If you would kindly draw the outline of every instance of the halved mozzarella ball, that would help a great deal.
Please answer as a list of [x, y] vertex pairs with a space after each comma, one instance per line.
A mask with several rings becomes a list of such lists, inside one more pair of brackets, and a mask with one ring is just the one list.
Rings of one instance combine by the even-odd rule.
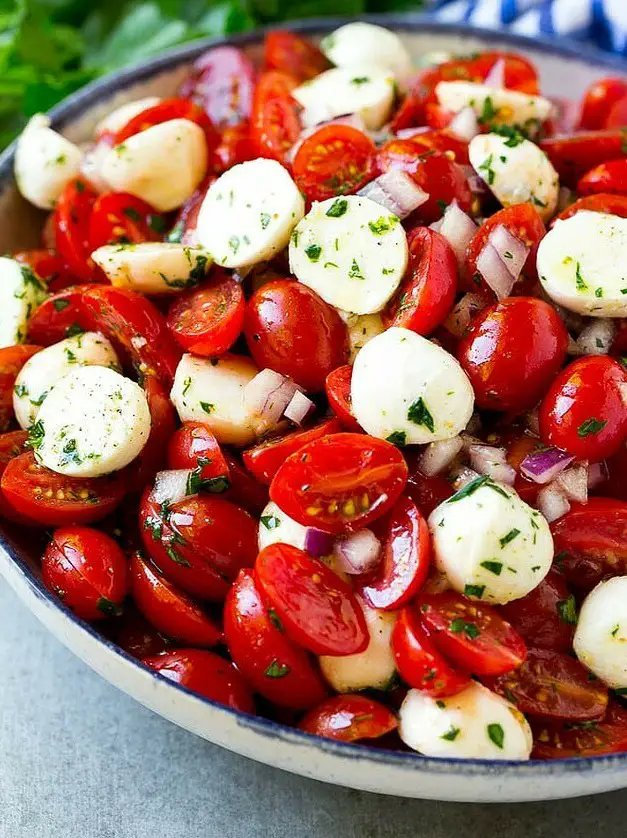
[[35, 308], [46, 298], [46, 291], [45, 287], [28, 266], [8, 257], [0, 257], [0, 348], [11, 346], [25, 342], [29, 319]]
[[354, 363], [351, 386], [351, 398], [354, 415], [359, 423], [370, 435], [384, 439], [391, 437], [402, 444], [422, 444], [453, 437], [465, 428], [472, 414], [474, 405], [474, 393], [468, 378], [455, 358], [437, 345], [407, 329], [393, 327], [371, 339], [360, 351]]
[[517, 126], [525, 128], [544, 122], [554, 113], [554, 106], [549, 100], [537, 95], [532, 95], [504, 88], [496, 88], [477, 83], [462, 81], [442, 81], [437, 84], [435, 91], [439, 104], [446, 110], [457, 113], [469, 105], [481, 119], [490, 124]]
[[408, 51], [399, 36], [390, 30], [380, 26], [360, 21], [347, 24], [339, 28], [324, 38], [321, 43], [321, 48], [331, 62], [339, 67], [358, 65], [368, 65], [392, 72], [398, 78], [404, 78], [412, 72], [412, 62]]
[[627, 219], [604, 213], [580, 211], [571, 217], [557, 222], [541, 241], [537, 255], [537, 269], [544, 290], [549, 297], [564, 308], [585, 315], [595, 317], [627, 317]]
[[398, 613], [391, 611], [387, 612], [372, 608], [359, 597], [369, 631], [370, 639], [368, 647], [360, 653], [344, 656], [321, 656], [319, 660], [321, 671], [334, 690], [341, 693], [357, 691], [369, 688], [383, 690], [387, 689], [395, 682], [396, 666], [391, 647], [391, 637]]
[[36, 421], [42, 404], [57, 383], [68, 374], [74, 371], [77, 367], [90, 365], [108, 367], [116, 370], [120, 369], [118, 358], [111, 344], [102, 334], [95, 332], [88, 332], [67, 338], [42, 350], [30, 358], [22, 368], [16, 378], [13, 394], [13, 403], [16, 419], [22, 428], [27, 429]]
[[255, 441], [257, 418], [250, 413], [244, 399], [244, 388], [260, 371], [249, 358], [229, 354], [213, 359], [197, 357], [186, 353], [178, 364], [170, 397], [176, 408], [181, 421], [201, 421], [210, 428], [220, 443], [244, 446]]
[[304, 108], [301, 118], [305, 126], [312, 126], [348, 113], [358, 113], [362, 118], [367, 129], [372, 130], [379, 130], [389, 118], [395, 96], [395, 81], [393, 73], [388, 70], [376, 67], [367, 62], [330, 69], [299, 86], [292, 91], [292, 95]]
[[470, 143], [469, 150], [470, 162], [475, 170], [489, 186], [492, 192], [504, 207], [527, 202], [532, 202], [545, 222], [552, 217], [556, 209], [559, 190], [559, 177], [545, 153], [534, 143], [521, 137], [507, 138], [494, 133], [477, 135]]
[[186, 246], [173, 243], [150, 242], [136, 244], [103, 246], [92, 253], [93, 261], [102, 268], [113, 286], [130, 289], [146, 294], [159, 294], [178, 293], [182, 289], [195, 285], [204, 277], [212, 262], [211, 254], [203, 248]]
[[286, 247], [293, 229], [304, 215], [305, 206], [303, 197], [286, 169], [277, 161], [260, 158], [234, 166], [222, 175], [208, 190], [199, 213], [196, 233], [198, 242], [209, 250], [218, 264], [232, 268], [252, 265], [272, 258]]
[[358, 315], [349, 312], [339, 311], [340, 315], [346, 324], [349, 342], [349, 363], [353, 364], [358, 353], [372, 338], [382, 333], [385, 329], [381, 315], [377, 313], [373, 314]]
[[259, 550], [276, 543], [285, 543], [304, 550], [308, 528], [299, 524], [288, 516], [273, 502], [269, 502], [261, 513], [258, 534], [258, 544]]
[[42, 209], [52, 209], [69, 181], [79, 173], [83, 153], [79, 148], [61, 135], [50, 128], [50, 119], [42, 114], [36, 114], [30, 121], [18, 139], [14, 167], [16, 183], [20, 192], [29, 202]]
[[68, 374], [55, 385], [42, 406], [38, 418], [41, 434], [41, 441], [35, 451], [36, 459], [50, 470], [70, 476], [96, 477], [119, 470], [130, 463], [140, 453], [149, 437], [151, 426], [151, 417], [145, 393], [139, 385], [115, 371], [104, 366], [83, 366]]
[[406, 234], [397, 216], [390, 214], [379, 204], [365, 197], [347, 196], [340, 199], [329, 199], [315, 204], [295, 229], [290, 241], [289, 256], [291, 270], [301, 282], [314, 290], [328, 303], [338, 308], [358, 314], [370, 314], [380, 311], [395, 292], [406, 270], [408, 254]]
[[143, 97], [144, 98], [126, 103], [113, 110], [96, 124], [95, 131], [96, 136], [106, 133], [116, 134], [130, 122], [130, 120], [149, 108], [153, 107], [161, 102], [161, 98], [156, 96]]
[[165, 212], [178, 208], [191, 196], [206, 174], [208, 165], [207, 144], [203, 130], [194, 122], [184, 119], [175, 119], [158, 124], [130, 137], [121, 144], [113, 147], [102, 161], [101, 175], [113, 190], [128, 192], [149, 203], [157, 210]]
[[483, 476], [474, 480], [436, 508], [429, 517], [436, 565], [454, 589], [470, 598], [500, 604], [521, 598], [537, 587], [549, 571], [553, 557], [553, 539], [546, 519], [536, 510], [527, 505], [512, 489]]
[[399, 713], [399, 736], [408, 746], [426, 756], [439, 757], [474, 758], [500, 760], [527, 760], [530, 756], [533, 742], [531, 729], [523, 714], [510, 702], [478, 683], [474, 683], [456, 695], [443, 699], [435, 699], [416, 689], [410, 690], [402, 703]]
[[575, 653], [582, 664], [612, 689], [627, 689], [627, 577], [615, 577], [600, 583], [589, 593], [582, 604], [573, 643]]

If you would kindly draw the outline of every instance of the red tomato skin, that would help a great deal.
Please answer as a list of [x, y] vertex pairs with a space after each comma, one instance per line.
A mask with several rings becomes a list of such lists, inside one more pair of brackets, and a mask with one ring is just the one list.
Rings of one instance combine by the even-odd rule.
[[501, 606], [497, 609], [506, 620], [514, 627], [527, 643], [535, 647], [567, 653], [571, 651], [575, 625], [562, 618], [560, 609], [567, 605], [571, 594], [561, 574], [551, 571], [547, 577], [532, 591], [524, 597]]
[[111, 192], [100, 195], [95, 202], [89, 220], [89, 243], [92, 251], [102, 246], [119, 243], [141, 243], [161, 240], [160, 232], [166, 229], [165, 218], [148, 203], [128, 193]]
[[338, 741], [351, 742], [367, 739], [375, 739], [398, 728], [398, 721], [395, 715], [384, 705], [368, 697], [357, 694], [344, 694], [331, 697], [305, 714], [297, 726], [302, 730], [311, 734]]
[[298, 451], [310, 442], [328, 435], [341, 432], [342, 428], [338, 420], [334, 419], [329, 419], [311, 428], [292, 432], [283, 436], [271, 438], [243, 452], [242, 457], [245, 466], [252, 475], [261, 483], [269, 486], [278, 470], [287, 457]]
[[274, 476], [270, 488], [270, 497], [285, 513], [304, 526], [310, 526], [335, 534], [343, 534], [363, 528], [390, 510], [402, 492], [407, 481], [407, 466], [401, 452], [388, 442], [359, 434], [338, 433], [316, 440], [288, 457]]
[[539, 417], [541, 439], [547, 443], [563, 449], [579, 458], [597, 462], [607, 458], [616, 453], [627, 435], [627, 405], [622, 394], [627, 386], [627, 373], [620, 364], [606, 356], [589, 356], [570, 363], [555, 379], [541, 404]]
[[277, 29], [266, 33], [264, 40], [264, 48], [263, 65], [265, 70], [278, 70], [288, 73], [303, 82], [310, 80], [332, 66], [324, 54], [315, 46], [306, 39], [290, 31]]
[[286, 544], [273, 544], [263, 549], [257, 557], [255, 564], [255, 577], [263, 598], [277, 614], [290, 639], [317, 655], [349, 655], [364, 651], [369, 642], [369, 634], [362, 608], [348, 585], [323, 563], [297, 548]]
[[593, 194], [578, 199], [572, 204], [565, 209], [551, 221], [551, 228], [559, 220], [563, 220], [571, 217], [579, 211], [584, 210], [609, 213], [623, 218], [627, 217], [627, 196], [604, 193]]
[[[25, 445], [28, 439], [28, 435], [26, 431], [18, 430], [0, 434], [0, 480], [4, 472], [8, 463], [13, 459], [26, 451]], [[3, 494], [0, 490], [0, 519], [4, 518], [25, 525], [31, 523], [28, 519], [16, 512], [5, 499]]]
[[98, 530], [85, 527], [68, 527], [55, 530], [42, 558], [42, 577], [45, 585], [52, 591], [78, 616], [86, 620], [97, 620], [121, 613], [121, 607], [129, 590], [128, 563], [121, 549], [113, 539]]
[[250, 126], [246, 121], [237, 125], [225, 127], [222, 131], [220, 142], [215, 151], [215, 170], [219, 175], [233, 166], [256, 158], [256, 150], [251, 137]]
[[431, 540], [427, 522], [418, 510], [414, 502], [406, 497], [401, 497], [395, 506], [387, 516], [374, 524], [374, 531], [382, 544], [382, 555], [380, 564], [372, 573], [359, 575], [355, 581], [355, 588], [372, 607], [384, 610], [396, 609], [405, 604], [414, 597], [426, 581], [431, 562]]
[[127, 654], [139, 659], [149, 656], [159, 655], [167, 651], [169, 647], [168, 641], [160, 634], [155, 629], [137, 609], [133, 606], [125, 609], [124, 613], [116, 622], [115, 641]]
[[583, 196], [599, 193], [612, 194], [627, 196], [627, 157], [615, 160], [609, 160], [593, 168], [580, 178], [577, 185], [577, 192]]
[[299, 137], [301, 130], [299, 115], [300, 107], [290, 93], [297, 84], [297, 79], [284, 72], [271, 70], [262, 73], [258, 79], [253, 98], [251, 117], [251, 138], [259, 156], [285, 162], [287, 153]]
[[223, 476], [228, 478], [230, 471], [227, 461], [211, 429], [206, 425], [200, 422], [184, 422], [182, 426], [170, 437], [167, 454], [167, 464], [170, 469], [200, 469], [200, 480], [206, 480]]
[[529, 297], [509, 297], [485, 309], [474, 318], [459, 345], [458, 358], [473, 387], [477, 405], [483, 409], [519, 412], [533, 407], [544, 394], [559, 371], [566, 357], [569, 337], [562, 320], [553, 307], [542, 300]]
[[66, 338], [76, 330], [81, 329], [89, 330], [91, 324], [83, 303], [83, 293], [94, 286], [83, 284], [68, 287], [53, 294], [41, 303], [33, 313], [28, 324], [28, 340], [43, 347], [49, 346]]
[[603, 127], [607, 129], [624, 129], [625, 125], [627, 125], [627, 96], [623, 96], [613, 104], [608, 113]]
[[582, 103], [578, 127], [582, 130], [598, 130], [604, 128], [607, 117], [613, 105], [623, 97], [627, 95], [627, 83], [623, 78], [609, 78], [599, 79], [590, 86], [585, 93]]
[[223, 636], [219, 627], [197, 604], [159, 573], [155, 567], [147, 562], [138, 552], [131, 557], [130, 573], [131, 577], [131, 593], [138, 609], [158, 631], [173, 639], [191, 646], [212, 647], [221, 641]]
[[423, 146], [427, 149], [434, 149], [441, 152], [448, 152], [448, 156], [453, 155], [455, 162], [465, 165], [469, 164], [468, 151], [468, 142], [460, 138], [456, 134], [444, 127], [427, 131], [422, 131], [414, 136], [409, 138], [412, 142]]
[[62, 258], [70, 273], [82, 282], [92, 281], [97, 273], [96, 267], [91, 258], [91, 251], [89, 241], [89, 226], [92, 210], [98, 196], [96, 192], [85, 179], [79, 177], [69, 182], [58, 201], [54, 213], [54, 225], [56, 249]]
[[[49, 292], [54, 293], [74, 284], [77, 280], [68, 270], [64, 260], [54, 251], [54, 238], [51, 249], [45, 249], [22, 251], [14, 254], [12, 258], [21, 263], [28, 265], [34, 272], [38, 278], [44, 281]], [[53, 214], [48, 217], [53, 219]]]
[[41, 346], [25, 344], [15, 344], [17, 345], [0, 348], [0, 432], [4, 432], [9, 428], [14, 417], [13, 402], [13, 390], [16, 378], [25, 363], [34, 355], [41, 350]]
[[151, 419], [151, 428], [149, 437], [141, 452], [125, 471], [128, 482], [128, 491], [141, 491], [154, 477], [156, 473], [164, 467], [166, 460], [167, 445], [176, 428], [176, 414], [168, 392], [158, 378], [153, 375], [147, 375], [144, 379], [142, 384], [148, 403]]
[[325, 383], [325, 389], [329, 405], [345, 430], [353, 432], [361, 432], [361, 427], [352, 413], [351, 396], [352, 367], [347, 363], [328, 374]]
[[191, 74], [180, 89], [180, 97], [191, 99], [194, 103], [202, 107], [217, 127], [234, 126], [251, 117], [252, 99], [256, 73], [252, 61], [239, 49], [229, 46], [219, 46], [209, 50], [196, 60]]
[[593, 757], [627, 751], [627, 709], [617, 701], [610, 700], [605, 716], [593, 725], [585, 724], [562, 723], [531, 719], [534, 738], [534, 746], [531, 758], [545, 760], [578, 757]]
[[268, 503], [269, 496], [267, 487], [253, 478], [237, 457], [229, 451], [223, 451], [229, 470], [230, 488], [224, 494], [224, 498], [231, 501], [257, 517]]
[[286, 637], [282, 625], [275, 614], [266, 607], [260, 595], [258, 586], [250, 570], [242, 570], [228, 593], [224, 610], [224, 629], [227, 647], [234, 662], [255, 691], [278, 706], [301, 710], [317, 705], [327, 697], [328, 689], [309, 655]]
[[326, 376], [336, 368], [346, 363], [348, 358], [348, 340], [346, 327], [336, 311], [310, 289], [301, 283], [290, 280], [275, 280], [264, 285], [253, 294], [246, 307], [244, 331], [249, 349], [254, 360], [260, 369], [269, 368], [292, 379], [306, 390], [316, 392], [324, 391]]
[[218, 144], [219, 140], [219, 135], [207, 113], [199, 106], [188, 99], [173, 97], [168, 99], [163, 99], [155, 105], [146, 109], [129, 120], [124, 127], [117, 132], [114, 139], [114, 145], [120, 145], [130, 137], [156, 125], [175, 119], [184, 119], [194, 122], [203, 130], [207, 144], [207, 150], [210, 156]]
[[194, 245], [198, 244], [196, 231], [199, 212], [207, 192], [210, 187], [216, 180], [216, 176], [212, 173], [210, 173], [181, 207], [177, 214], [175, 223], [168, 236], [168, 241], [177, 241], [186, 246]]
[[546, 153], [559, 175], [561, 184], [571, 187], [575, 187], [578, 180], [588, 171], [603, 162], [621, 157], [623, 150], [624, 137], [621, 130], [613, 129], [608, 130], [588, 131], [566, 136], [558, 136], [543, 140], [539, 144], [541, 149]]
[[230, 663], [215, 653], [191, 648], [193, 649], [179, 649], [154, 656], [146, 656], [142, 658], [142, 663], [165, 678], [213, 701], [244, 713], [255, 714], [254, 700], [249, 687], [236, 668]]
[[408, 236], [409, 264], [406, 274], [393, 298], [388, 304], [383, 314], [384, 325], [388, 327], [395, 326], [409, 329], [421, 335], [428, 335], [444, 321], [454, 304], [458, 281], [457, 259], [452, 248], [446, 239], [437, 232], [425, 227], [420, 227], [413, 230]]
[[455, 670], [440, 653], [421, 623], [415, 606], [405, 606], [400, 611], [392, 633], [392, 649], [399, 674], [408, 685], [435, 698], [441, 698], [454, 695], [460, 692], [472, 683], [468, 676]]

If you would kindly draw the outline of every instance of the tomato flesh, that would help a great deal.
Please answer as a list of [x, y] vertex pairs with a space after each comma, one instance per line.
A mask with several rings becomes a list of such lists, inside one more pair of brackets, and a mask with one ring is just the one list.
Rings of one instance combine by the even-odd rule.
[[598, 130], [606, 127], [606, 121], [613, 105], [627, 95], [627, 82], [621, 78], [605, 78], [595, 82], [587, 89], [582, 103], [579, 124], [579, 128], [586, 130]]
[[206, 425], [200, 422], [185, 422], [170, 438], [167, 455], [169, 469], [198, 469], [198, 476], [201, 481], [215, 480], [222, 477], [228, 484], [230, 471], [227, 461], [211, 429]]
[[128, 193], [106, 193], [98, 197], [93, 206], [89, 222], [89, 244], [92, 251], [102, 246], [116, 244], [134, 244], [152, 241], [159, 241], [167, 226], [165, 218], [146, 202]]
[[560, 176], [560, 182], [570, 187], [575, 187], [579, 179], [588, 171], [594, 167], [609, 160], [620, 158], [624, 153], [624, 135], [620, 129], [603, 130], [582, 132], [568, 136], [558, 136], [543, 140], [539, 144], [541, 148], [547, 155]]
[[298, 104], [291, 94], [298, 81], [287, 73], [272, 70], [262, 73], [256, 86], [253, 98], [251, 121], [251, 136], [258, 155], [284, 162], [287, 153], [299, 137], [301, 129]]
[[627, 157], [615, 160], [610, 160], [595, 167], [582, 176], [577, 185], [577, 192], [583, 196], [597, 193], [614, 194], [627, 196]]
[[329, 698], [320, 705], [307, 712], [299, 724], [300, 729], [312, 734], [340, 741], [349, 742], [378, 738], [396, 729], [398, 725], [397, 717], [386, 707], [373, 699], [360, 695], [343, 694]]
[[353, 415], [351, 401], [351, 393], [352, 367], [347, 364], [336, 369], [327, 376], [325, 383], [325, 389], [329, 405], [344, 428], [349, 431], [360, 432], [361, 427]]
[[264, 42], [264, 68], [268, 70], [277, 70], [286, 72], [302, 81], [310, 80], [331, 66], [325, 55], [315, 46], [304, 38], [294, 33], [284, 30], [273, 30], [265, 35]]
[[604, 193], [599, 193], [579, 198], [565, 209], [551, 221], [551, 226], [553, 226], [557, 220], [563, 220], [571, 217], [579, 211], [584, 210], [613, 214], [623, 218], [627, 218], [627, 196]]
[[22, 344], [0, 348], [0, 432], [4, 432], [9, 428], [14, 417], [13, 402], [13, 393], [16, 377], [26, 362], [41, 349], [42, 346]]
[[563, 759], [573, 757], [593, 757], [627, 751], [627, 709], [617, 701], [610, 701], [607, 711], [603, 718], [596, 722], [568, 723], [570, 724], [532, 720], [532, 727], [534, 735], [534, 746], [531, 756], [536, 759]]
[[98, 273], [91, 256], [90, 233], [90, 220], [92, 211], [98, 197], [97, 193], [84, 178], [76, 178], [68, 184], [58, 200], [54, 213], [54, 224], [56, 249], [64, 261], [70, 273], [82, 282], [93, 281]]

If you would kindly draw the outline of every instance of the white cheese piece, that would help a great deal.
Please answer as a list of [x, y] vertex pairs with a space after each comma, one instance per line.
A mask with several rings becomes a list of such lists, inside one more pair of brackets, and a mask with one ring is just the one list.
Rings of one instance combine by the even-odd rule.
[[615, 577], [600, 583], [588, 594], [581, 607], [573, 644], [575, 653], [582, 664], [612, 689], [627, 689], [627, 577]]
[[135, 244], [103, 246], [92, 253], [93, 261], [102, 268], [113, 286], [127, 288], [146, 294], [175, 294], [186, 288], [194, 285], [203, 279], [212, 263], [212, 257], [205, 249], [172, 243], [151, 242]]
[[408, 251], [406, 234], [397, 216], [389, 213], [379, 204], [365, 197], [348, 196], [315, 203], [294, 231], [289, 244], [289, 258], [291, 270], [301, 282], [314, 290], [328, 303], [338, 308], [358, 314], [369, 314], [379, 312], [392, 296], [401, 281], [407, 266]]
[[627, 220], [610, 214], [585, 211], [580, 211], [568, 219], [557, 221], [540, 243], [537, 256], [537, 268], [544, 291], [552, 300], [568, 310], [592, 317], [627, 317]]
[[356, 113], [360, 115], [367, 129], [378, 130], [388, 121], [395, 98], [395, 76], [388, 70], [378, 68], [367, 62], [331, 69], [326, 71], [299, 86], [292, 91], [292, 95], [304, 108], [301, 119], [305, 126], [309, 127], [348, 113]]
[[408, 746], [426, 756], [504, 760], [524, 760], [529, 759], [533, 744], [532, 733], [528, 723], [522, 713], [510, 702], [478, 683], [474, 683], [456, 695], [442, 699], [435, 699], [416, 689], [409, 690], [399, 711], [399, 735]]
[[78, 147], [50, 128], [50, 119], [41, 113], [33, 116], [19, 138], [16, 149], [14, 168], [16, 182], [20, 192], [27, 201], [42, 209], [52, 209], [69, 181], [79, 174], [83, 153]]
[[373, 338], [382, 333], [385, 329], [381, 315], [376, 313], [372, 314], [359, 315], [340, 310], [338, 313], [346, 324], [349, 342], [349, 363], [353, 364], [359, 351]]
[[273, 502], [269, 502], [261, 513], [258, 534], [258, 546], [260, 551], [266, 547], [276, 543], [282, 543], [291, 545], [305, 551], [305, 544], [308, 527], [303, 526], [289, 517]]
[[322, 50], [330, 61], [338, 67], [361, 65], [373, 66], [390, 72], [400, 79], [407, 77], [412, 71], [412, 61], [409, 53], [399, 36], [390, 30], [374, 24], [359, 21], [347, 24], [339, 28], [324, 38], [321, 43]]
[[54, 387], [60, 380], [80, 366], [94, 365], [120, 370], [119, 361], [111, 344], [102, 334], [95, 332], [86, 333], [70, 337], [48, 347], [30, 358], [22, 368], [16, 378], [13, 395], [13, 405], [16, 418], [22, 428], [27, 429], [36, 421], [42, 404]]
[[253, 265], [271, 259], [286, 247], [293, 229], [303, 217], [305, 208], [304, 199], [288, 172], [278, 161], [260, 158], [234, 166], [222, 175], [209, 189], [200, 208], [196, 233], [198, 242], [209, 250], [218, 264], [231, 268]]
[[130, 137], [121, 144], [113, 147], [102, 161], [101, 175], [114, 191], [128, 192], [145, 201], [161, 212], [171, 211], [182, 205], [193, 193], [206, 175], [208, 164], [208, 151], [204, 132], [196, 123], [185, 119], [175, 119], [158, 124]]
[[474, 393], [468, 378], [455, 358], [437, 345], [407, 329], [392, 327], [370, 340], [358, 354], [354, 364], [351, 385], [351, 398], [354, 415], [360, 425], [373, 436], [385, 439], [393, 435], [393, 440], [405, 444], [423, 444], [457, 436], [466, 426], [472, 415], [474, 404]]
[[457, 113], [470, 105], [478, 116], [491, 124], [517, 126], [528, 129], [540, 124], [553, 115], [554, 107], [550, 101], [538, 95], [532, 95], [504, 88], [494, 88], [481, 84], [464, 81], [442, 81], [437, 84], [435, 91], [439, 103], [444, 109]]
[[135, 117], [146, 110], [153, 107], [162, 101], [160, 97], [150, 96], [141, 99], [126, 103], [115, 109], [96, 124], [95, 133], [97, 137], [104, 133], [116, 134], [123, 128]]
[[544, 221], [550, 219], [556, 211], [559, 191], [559, 177], [545, 153], [534, 142], [521, 138], [508, 138], [493, 133], [477, 135], [469, 144], [469, 156], [471, 164], [477, 173], [488, 185], [493, 193], [504, 207], [527, 202], [533, 204]]
[[185, 353], [178, 365], [170, 397], [176, 408], [181, 421], [201, 421], [210, 428], [220, 443], [242, 446], [249, 445], [255, 440], [258, 417], [254, 417], [247, 408], [244, 398], [244, 387], [260, 372], [249, 358], [229, 354], [213, 359], [196, 357]]
[[0, 257], [0, 348], [10, 346], [24, 342], [26, 338], [29, 318], [36, 308], [46, 298], [46, 290], [44, 284], [40, 281], [29, 267], [8, 257]]
[[42, 438], [35, 450], [35, 458], [42, 464], [53, 471], [69, 476], [96, 477], [119, 470], [130, 463], [140, 453], [149, 437], [151, 426], [151, 417], [145, 393], [139, 385], [110, 368], [99, 366], [83, 366], [67, 375], [56, 384], [42, 405], [37, 423]]
[[483, 476], [468, 483], [452, 497], [438, 506], [429, 517], [436, 567], [443, 572], [454, 589], [470, 598], [498, 604], [503, 604], [523, 597], [539, 585], [550, 569], [553, 557], [553, 539], [546, 519], [536, 510], [524, 503], [514, 490]]

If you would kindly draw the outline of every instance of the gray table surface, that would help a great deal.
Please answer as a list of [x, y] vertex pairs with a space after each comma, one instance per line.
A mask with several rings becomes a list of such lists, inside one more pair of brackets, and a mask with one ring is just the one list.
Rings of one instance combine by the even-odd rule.
[[158, 717], [106, 683], [49, 635], [0, 579], [0, 838], [249, 838], [403, 838], [408, 835], [423, 838], [549, 838], [617, 838], [626, 834], [627, 791], [553, 803], [506, 805], [453, 804], [399, 799], [342, 789], [297, 777], [256, 763], [213, 746]]

